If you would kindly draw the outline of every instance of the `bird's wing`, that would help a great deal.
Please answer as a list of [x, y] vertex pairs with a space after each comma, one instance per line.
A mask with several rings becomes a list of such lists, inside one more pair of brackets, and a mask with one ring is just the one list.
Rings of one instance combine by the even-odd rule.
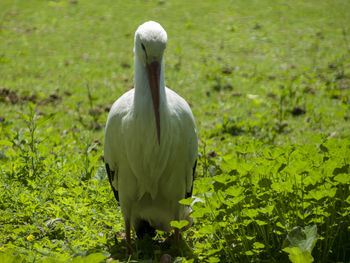
[[119, 140], [121, 134], [120, 129], [121, 124], [123, 117], [127, 114], [128, 110], [128, 106], [130, 105], [130, 101], [133, 95], [133, 90], [130, 90], [118, 99], [113, 105], [108, 116], [105, 130], [104, 151], [104, 155], [105, 165], [109, 181], [114, 194], [117, 201], [119, 201], [118, 186], [118, 160], [121, 153], [121, 146]]
[[198, 146], [197, 135], [195, 123], [191, 112], [192, 121], [191, 123], [192, 130], [191, 128], [191, 133], [189, 139], [188, 146], [189, 144], [189, 154], [188, 156], [190, 169], [191, 172], [187, 175], [186, 180], [186, 198], [187, 198], [192, 196], [193, 188], [193, 184], [195, 177], [195, 173], [197, 164]]
[[187, 154], [184, 161], [187, 163], [186, 184], [186, 198], [192, 196], [193, 186], [194, 177], [197, 163], [198, 147], [197, 134], [195, 122], [194, 117], [190, 108], [187, 102], [180, 96], [173, 91], [167, 88], [167, 95], [168, 103], [171, 104], [171, 107], [178, 116], [176, 119], [181, 120], [182, 132], [181, 136], [181, 140], [186, 140], [185, 142], [187, 145]]
[[[117, 185], [117, 180], [113, 178], [116, 177], [117, 179], [117, 176], [116, 171], [111, 171], [108, 163], [105, 163], [106, 171], [108, 176], [109, 182], [113, 191], [115, 197], [118, 202], [119, 202], [119, 197], [118, 192], [116, 188], [116, 187], [113, 186], [116, 185]], [[112, 182], [116, 181], [115, 182], [115, 183]]]
[[197, 135], [195, 123], [192, 113], [188, 105], [187, 116], [185, 119], [186, 125], [186, 133], [188, 149], [187, 162], [187, 171], [188, 171], [186, 175], [186, 198], [190, 197], [192, 196], [194, 177], [195, 179], [195, 172], [197, 163], [198, 147]]
[[192, 182], [189, 183], [189, 184], [191, 187], [190, 191], [187, 191], [186, 194], [186, 198], [188, 198], [192, 196], [193, 188], [193, 184], [195, 177], [195, 173], [197, 164], [197, 160], [196, 158], [194, 165], [192, 169]]

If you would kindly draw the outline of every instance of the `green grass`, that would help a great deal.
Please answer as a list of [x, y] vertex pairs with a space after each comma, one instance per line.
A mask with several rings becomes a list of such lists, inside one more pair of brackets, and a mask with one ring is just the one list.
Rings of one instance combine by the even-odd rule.
[[[345, 0], [325, 1], [222, 1], [90, 1], [86, 0], [54, 1], [18, 1], [2, 0], [0, 4], [0, 249], [0, 262], [60, 262], [74, 258], [72, 262], [96, 262], [110, 256], [127, 263], [123, 238], [124, 225], [120, 211], [106, 179], [102, 161], [104, 126], [109, 108], [118, 97], [133, 86], [133, 36], [137, 26], [148, 20], [159, 21], [168, 33], [166, 56], [166, 84], [190, 102], [198, 128], [200, 153], [194, 191], [197, 202], [193, 205], [195, 225], [183, 235], [192, 253], [170, 252], [184, 262], [299, 262], [349, 262], [349, 224], [350, 106], [350, 2]], [[165, 244], [156, 242], [147, 244], [135, 240], [133, 259], [139, 262], [152, 258], [159, 260], [160, 254], [170, 248]], [[160, 233], [160, 239], [167, 237]]]

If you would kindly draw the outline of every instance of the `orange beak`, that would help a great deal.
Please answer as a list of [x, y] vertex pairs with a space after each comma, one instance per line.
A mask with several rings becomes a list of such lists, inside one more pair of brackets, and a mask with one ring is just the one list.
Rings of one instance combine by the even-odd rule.
[[155, 61], [147, 65], [147, 72], [148, 76], [149, 84], [151, 91], [152, 98], [155, 117], [157, 133], [158, 141], [159, 145], [160, 143], [160, 120], [159, 105], [160, 101], [159, 96], [160, 74], [160, 66], [159, 62]]

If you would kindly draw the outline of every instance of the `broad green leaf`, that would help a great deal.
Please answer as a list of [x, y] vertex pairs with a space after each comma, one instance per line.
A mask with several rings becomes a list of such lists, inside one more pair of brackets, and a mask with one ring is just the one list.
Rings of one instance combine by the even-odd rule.
[[179, 201], [179, 203], [184, 205], [188, 205], [188, 206], [192, 204], [192, 202], [196, 199], [192, 197], [188, 197], [190, 198], [183, 199]]
[[284, 229], [286, 227], [282, 225], [281, 222], [277, 222], [276, 226], [277, 226]]
[[242, 169], [246, 170], [244, 171], [248, 171], [252, 170], [252, 169], [255, 165], [254, 163], [250, 162], [243, 162], [241, 163], [239, 168]]
[[231, 186], [225, 190], [225, 193], [231, 196], [236, 197], [242, 195], [244, 191], [244, 188], [240, 186]]
[[261, 249], [265, 247], [265, 245], [259, 242], [254, 242], [253, 245], [254, 249]]
[[39, 263], [62, 263], [65, 262], [59, 259], [57, 259], [50, 257], [45, 257], [41, 259], [40, 258]]
[[236, 157], [232, 155], [227, 155], [223, 157], [223, 161], [221, 165], [221, 169], [223, 169], [225, 171], [229, 172], [233, 170], [236, 170], [239, 166], [238, 162]]
[[289, 192], [289, 193], [293, 192], [293, 184], [288, 181], [286, 182], [275, 182], [271, 184], [271, 187], [274, 191], [279, 192]]
[[243, 200], [244, 200], [245, 196], [243, 195], [239, 195], [241, 196], [237, 196], [232, 198], [227, 199], [229, 198], [226, 199], [225, 204], [230, 205], [228, 206], [232, 206], [235, 205], [239, 203]]
[[13, 143], [11, 141], [5, 140], [0, 140], [0, 145], [12, 147]]
[[268, 224], [267, 223], [267, 222], [256, 219], [255, 218], [255, 223], [256, 223], [260, 226]]
[[258, 214], [258, 210], [256, 209], [243, 209], [242, 212], [243, 215], [246, 216], [251, 217], [249, 218], [254, 219]]
[[219, 174], [221, 175], [217, 175], [212, 178], [217, 182], [224, 184], [226, 184], [234, 180], [234, 177], [230, 175], [226, 174]]
[[20, 263], [24, 261], [23, 257], [19, 255], [15, 255], [9, 252], [0, 252], [0, 263]]
[[220, 262], [220, 259], [217, 257], [209, 257], [207, 262], [212, 263], [216, 263]]
[[193, 209], [195, 210], [191, 213], [191, 217], [196, 218], [200, 218], [204, 216], [205, 214], [209, 214], [211, 213], [211, 209], [207, 206], [203, 207], [198, 207], [194, 206]]
[[189, 224], [190, 223], [186, 220], [183, 220], [179, 221], [171, 221], [170, 223], [171, 227], [181, 229]]
[[283, 244], [283, 247], [299, 247], [302, 252], [307, 251], [311, 253], [313, 248], [317, 241], [318, 236], [317, 233], [317, 228], [316, 224], [311, 226], [307, 226], [304, 228], [297, 226], [299, 227], [294, 227], [288, 234]]
[[200, 233], [205, 234], [210, 234], [215, 232], [215, 227], [213, 225], [207, 224], [208, 225], [203, 225], [199, 230]]
[[100, 253], [94, 253], [89, 255], [85, 257], [83, 257], [79, 256], [73, 259], [70, 263], [93, 263], [104, 262], [102, 261], [106, 259], [106, 256], [104, 254]]
[[350, 175], [348, 174], [343, 173], [336, 175], [334, 178], [334, 180], [338, 182], [343, 184], [347, 184], [350, 183]]
[[313, 189], [307, 193], [306, 198], [309, 198], [317, 200], [317, 201], [323, 198], [329, 197], [333, 198], [335, 196], [337, 189], [336, 187], [331, 187], [333, 188], [326, 189], [322, 187], [321, 188]]
[[289, 254], [288, 256], [292, 263], [310, 263], [314, 261], [313, 257], [312, 256], [309, 251], [301, 251], [299, 247], [288, 247], [283, 249], [283, 251], [287, 252]]

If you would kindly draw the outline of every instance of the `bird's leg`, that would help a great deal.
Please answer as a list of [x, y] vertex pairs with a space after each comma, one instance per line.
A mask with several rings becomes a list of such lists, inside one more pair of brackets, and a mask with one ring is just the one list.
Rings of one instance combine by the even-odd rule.
[[127, 250], [129, 255], [133, 254], [132, 253], [131, 241], [130, 228], [130, 221], [131, 220], [127, 219], [125, 221], [126, 234]]
[[174, 231], [174, 242], [175, 246], [178, 246], [179, 244], [180, 232], [179, 228], [175, 228]]

